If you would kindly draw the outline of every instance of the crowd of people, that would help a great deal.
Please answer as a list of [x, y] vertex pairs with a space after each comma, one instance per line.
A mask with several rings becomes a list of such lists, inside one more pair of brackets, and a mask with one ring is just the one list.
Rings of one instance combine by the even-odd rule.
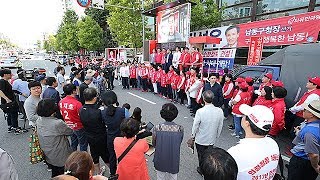
[[[81, 180], [108, 179], [102, 176], [107, 167], [100, 165], [100, 157], [109, 169], [110, 174], [109, 179], [132, 180], [150, 179], [147, 164], [144, 155], [152, 144], [155, 150], [153, 163], [159, 180], [177, 179], [180, 166], [180, 150], [184, 135], [184, 128], [174, 122], [178, 115], [177, 103], [184, 105], [190, 109], [190, 116], [194, 117], [191, 137], [188, 141], [188, 146], [197, 150], [199, 164], [196, 170], [205, 179], [272, 179], [277, 174], [277, 167], [283, 165], [277, 142], [278, 135], [286, 126], [291, 128], [293, 138], [292, 156], [288, 168], [288, 179], [316, 179], [320, 171], [319, 161], [320, 123], [320, 77], [309, 78], [306, 86], [308, 90], [294, 106], [289, 109], [292, 120], [286, 120], [285, 113], [287, 108], [284, 99], [287, 93], [283, 82], [272, 80], [272, 73], [265, 74], [259, 89], [254, 90], [252, 77], [239, 77], [235, 80], [226, 68], [223, 75], [212, 73], [205, 76], [198, 65], [202, 60], [201, 55], [195, 47], [189, 54], [189, 48], [185, 48], [183, 53], [178, 47], [173, 55], [170, 50], [154, 50], [149, 64], [130, 62], [120, 64], [104, 61], [99, 65], [91, 65], [72, 67], [69, 80], [65, 80], [65, 69], [61, 65], [55, 68], [56, 77], [44, 77], [40, 75], [33, 81], [28, 83], [22, 74], [10, 84], [12, 75], [10, 70], [2, 68], [0, 84], [1, 109], [5, 112], [8, 125], [8, 133], [21, 134], [25, 129], [18, 127], [18, 112], [22, 113], [30, 126], [37, 131], [41, 148], [45, 156], [45, 161], [51, 171], [53, 179], [77, 178]], [[164, 121], [150, 129], [141, 120], [142, 107], [135, 108], [131, 116], [129, 112], [130, 106], [127, 102], [120, 108], [117, 94], [113, 91], [115, 78], [121, 83], [123, 89], [132, 89], [153, 93], [171, 101], [162, 106], [160, 114]], [[227, 151], [216, 147], [216, 142], [221, 133], [224, 121], [231, 115], [234, 119], [228, 128], [232, 131], [231, 135], [240, 139], [239, 143]], [[152, 142], [147, 142], [146, 137], [152, 137]], [[86, 152], [90, 146], [90, 154]]]

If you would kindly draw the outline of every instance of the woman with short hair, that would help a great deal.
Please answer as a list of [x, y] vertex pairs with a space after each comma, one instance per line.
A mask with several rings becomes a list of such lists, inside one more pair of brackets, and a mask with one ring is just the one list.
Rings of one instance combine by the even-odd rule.
[[[150, 149], [145, 139], [136, 140], [136, 136], [139, 131], [140, 127], [140, 123], [136, 120], [132, 118], [129, 118], [121, 123], [120, 129], [124, 137], [116, 137], [114, 141], [114, 146], [116, 154], [118, 161], [117, 173], [119, 176], [118, 180], [149, 180], [150, 178], [148, 174], [148, 170], [145, 157], [144, 158], [145, 153]], [[126, 155], [125, 154], [119, 163], [119, 158], [125, 151], [134, 141], [135, 143]]]
[[44, 99], [39, 102], [37, 108], [37, 114], [41, 117], [36, 121], [37, 127], [37, 131], [41, 148], [43, 150], [47, 164], [50, 164], [52, 168], [52, 177], [59, 176], [57, 175], [63, 174], [64, 170], [64, 164], [68, 157], [72, 153], [72, 149], [70, 146], [69, 141], [67, 136], [72, 135], [73, 131], [63, 120], [54, 117], [56, 112], [58, 111], [58, 107], [53, 99]]

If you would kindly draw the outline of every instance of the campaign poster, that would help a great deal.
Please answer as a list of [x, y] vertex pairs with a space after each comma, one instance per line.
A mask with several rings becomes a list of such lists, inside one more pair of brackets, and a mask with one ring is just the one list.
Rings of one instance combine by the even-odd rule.
[[215, 73], [223, 74], [223, 69], [225, 68], [229, 68], [227, 69], [232, 70], [233, 68], [236, 50], [236, 48], [232, 48], [228, 49], [217, 49], [207, 50], [203, 51], [203, 72], [204, 74]]
[[157, 13], [156, 21], [157, 27], [157, 41], [158, 43], [179, 42], [188, 42], [189, 38], [190, 30], [191, 6], [190, 3], [185, 4], [161, 11]]
[[255, 36], [250, 38], [250, 43], [249, 47], [248, 56], [247, 65], [252, 66], [252, 65], [256, 65], [261, 61], [263, 46], [263, 37], [257, 37]]
[[320, 28], [320, 10], [312, 12], [301, 14], [272, 19], [242, 24], [239, 25], [239, 32], [238, 47], [248, 47], [250, 44], [250, 37], [255, 36], [259, 36], [263, 37], [264, 46], [270, 46], [287, 45], [294, 44], [311, 43], [317, 41]]

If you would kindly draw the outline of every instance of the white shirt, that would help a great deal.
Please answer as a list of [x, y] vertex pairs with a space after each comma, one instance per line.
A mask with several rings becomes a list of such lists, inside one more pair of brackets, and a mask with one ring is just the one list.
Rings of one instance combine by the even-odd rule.
[[304, 103], [298, 106], [297, 105], [296, 103], [292, 108], [291, 106], [290, 111], [294, 114], [305, 109], [303, 107], [302, 105], [305, 104], [309, 104], [313, 101], [318, 100], [320, 100], [320, 99], [319, 95], [318, 95], [314, 93], [315, 94], [310, 94], [304, 102]]
[[181, 56], [181, 52], [179, 50], [178, 52], [174, 52], [173, 57], [173, 58], [172, 62], [174, 67], [177, 68], [178, 67], [178, 63]]
[[222, 130], [224, 118], [223, 110], [219, 108], [214, 106], [213, 104], [208, 104], [210, 105], [206, 105], [198, 110], [197, 110], [193, 124], [192, 131], [192, 137], [195, 137], [195, 142], [198, 144], [206, 146], [210, 145], [214, 145], [216, 143], [216, 139], [220, 136]]
[[65, 79], [63, 75], [60, 73], [57, 74], [57, 78], [58, 86], [57, 85], [56, 89], [59, 93], [60, 95], [63, 94], [64, 94], [62, 83], [65, 83]]
[[189, 88], [188, 93], [189, 91], [189, 96], [192, 98], [197, 98], [197, 96], [199, 89], [201, 85], [201, 81], [200, 80], [196, 80], [194, 84]]
[[273, 139], [268, 137], [262, 138], [245, 138], [240, 140], [239, 144], [230, 148], [228, 152], [235, 160], [238, 166], [238, 175], [237, 179], [240, 180], [257, 179], [262, 179], [260, 180], [269, 179], [273, 179], [274, 176], [277, 170], [278, 161], [279, 157], [279, 148], [277, 144]]
[[120, 73], [120, 77], [129, 77], [130, 75], [130, 73], [129, 66], [123, 66], [125, 67], [120, 67], [120, 71], [119, 69]]

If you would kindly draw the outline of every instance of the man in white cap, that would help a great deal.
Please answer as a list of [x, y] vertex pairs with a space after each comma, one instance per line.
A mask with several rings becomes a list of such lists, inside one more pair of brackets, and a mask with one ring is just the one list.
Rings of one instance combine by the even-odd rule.
[[252, 107], [246, 104], [242, 104], [239, 108], [240, 112], [245, 115], [242, 119], [241, 125], [245, 132], [245, 138], [240, 140], [236, 146], [231, 147], [228, 151], [237, 163], [238, 167], [238, 180], [257, 179], [273, 179], [277, 170], [277, 168], [279, 157], [279, 148], [276, 142], [271, 138], [266, 136], [270, 130], [274, 119], [274, 116], [271, 110], [265, 106], [257, 105]]
[[295, 127], [296, 136], [292, 143], [296, 145], [291, 149], [293, 155], [290, 160], [288, 168], [288, 180], [302, 179], [315, 180], [318, 176], [320, 172], [319, 158], [320, 140], [320, 100], [317, 100], [307, 104], [303, 104], [304, 109], [303, 113], [303, 117], [306, 121], [296, 128]]

